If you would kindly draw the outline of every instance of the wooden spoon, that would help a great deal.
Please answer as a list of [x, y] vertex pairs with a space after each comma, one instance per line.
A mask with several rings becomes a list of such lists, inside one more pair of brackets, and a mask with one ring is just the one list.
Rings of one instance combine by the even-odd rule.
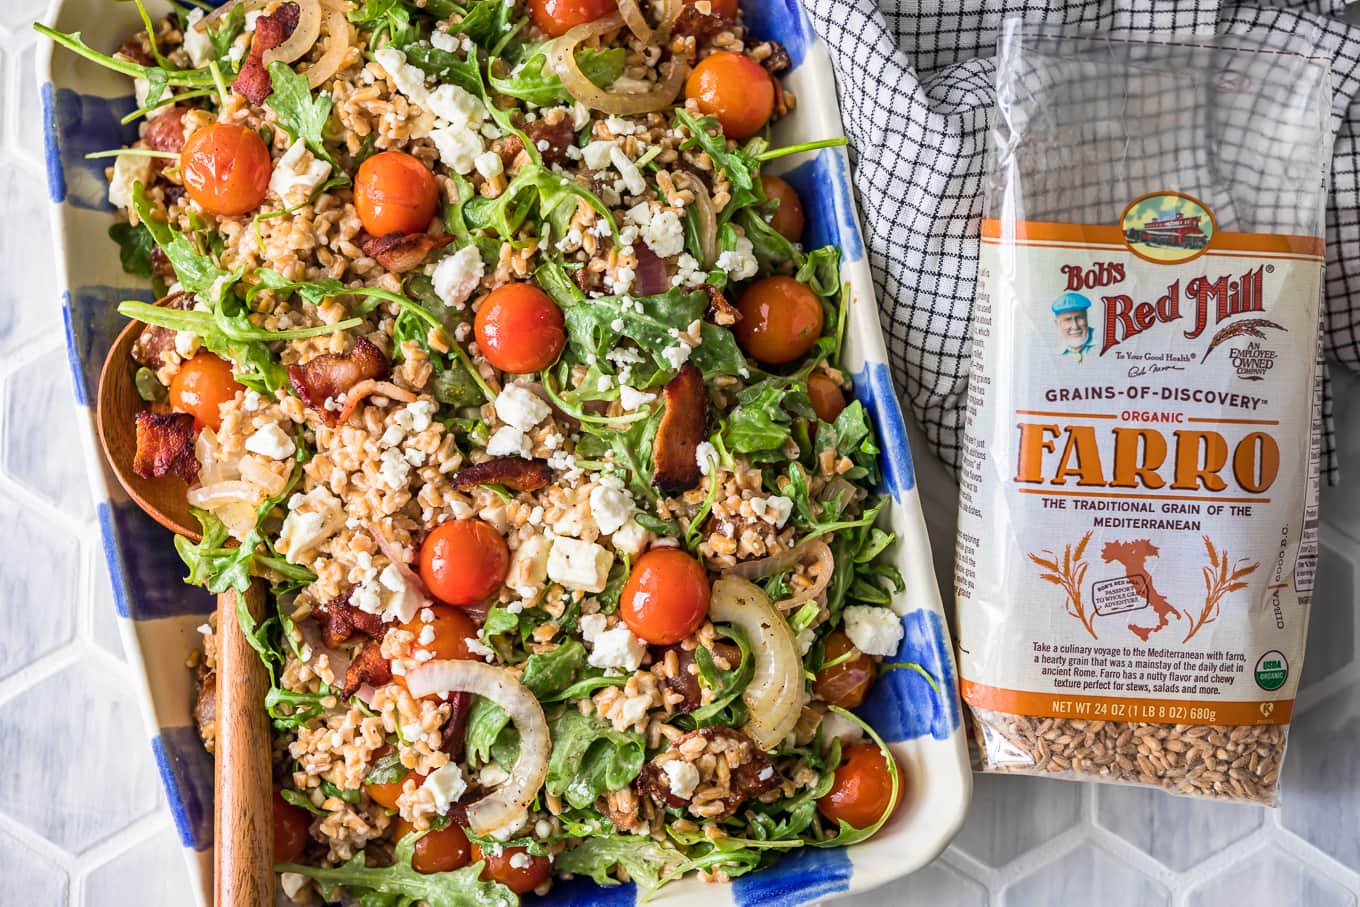
[[[202, 537], [199, 525], [189, 509], [186, 482], [173, 474], [151, 479], [141, 478], [131, 469], [136, 448], [135, 414], [147, 406], [136, 390], [135, 377], [138, 365], [131, 357], [131, 349], [144, 326], [133, 320], [116, 338], [102, 367], [97, 393], [96, 421], [100, 443], [106, 460], [120, 484], [135, 503], [158, 523], [173, 532], [197, 541]], [[164, 304], [168, 298], [157, 303]]]

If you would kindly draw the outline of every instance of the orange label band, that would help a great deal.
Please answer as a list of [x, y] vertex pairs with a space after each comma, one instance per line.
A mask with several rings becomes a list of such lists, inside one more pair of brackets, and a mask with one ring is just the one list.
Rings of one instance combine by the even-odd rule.
[[1259, 702], [1110, 697], [1059, 693], [1042, 693], [1008, 690], [975, 683], [964, 679], [960, 684], [962, 698], [972, 707], [1026, 716], [1149, 723], [1232, 726], [1245, 725], [1288, 725], [1292, 714], [1294, 699]]

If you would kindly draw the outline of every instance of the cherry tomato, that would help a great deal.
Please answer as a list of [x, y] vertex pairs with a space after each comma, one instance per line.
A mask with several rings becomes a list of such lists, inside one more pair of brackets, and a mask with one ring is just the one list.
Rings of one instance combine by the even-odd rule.
[[[428, 623], [422, 621], [419, 613], [409, 622], [402, 624], [400, 628], [416, 636], [416, 643], [413, 647], [413, 652], [427, 651], [435, 659], [465, 659], [473, 657], [467, 646], [467, 639], [477, 637], [477, 627], [462, 610], [442, 605], [429, 606], [433, 619]], [[433, 637], [429, 643], [420, 642], [426, 627], [432, 628]]]
[[310, 816], [307, 811], [284, 800], [281, 795], [280, 791], [276, 789], [273, 795], [273, 813], [274, 859], [276, 863], [294, 863], [301, 855], [309, 839]]
[[[454, 871], [471, 863], [471, 845], [462, 828], [451, 823], [443, 828], [426, 833], [415, 844], [411, 865], [418, 873], [429, 874]], [[394, 824], [393, 842], [398, 842], [413, 830], [413, 825], [399, 817]]]
[[[730, 20], [736, 19], [738, 14], [738, 0], [710, 0], [710, 7], [712, 14], [720, 16]], [[684, 0], [686, 4], [692, 5], [696, 0]]]
[[538, 371], [553, 364], [561, 352], [566, 340], [564, 317], [559, 307], [539, 288], [528, 283], [507, 283], [493, 290], [482, 302], [476, 314], [474, 326], [476, 339], [483, 355], [500, 371], [518, 374]]
[[617, 9], [614, 0], [530, 0], [529, 5], [534, 24], [543, 32], [554, 37], [562, 35], [574, 26], [590, 23]]
[[733, 328], [740, 346], [749, 355], [764, 364], [781, 364], [790, 362], [806, 354], [821, 336], [824, 323], [824, 314], [820, 300], [810, 288], [788, 276], [770, 276], [755, 282], [744, 291], [737, 304], [742, 317]]
[[[548, 857], [529, 855], [524, 847], [505, 847], [497, 856], [484, 852], [480, 845], [473, 843], [471, 847], [473, 861], [486, 860], [481, 876], [482, 881], [496, 881], [505, 885], [517, 894], [526, 894], [547, 880], [551, 872], [551, 862]], [[530, 862], [522, 867], [513, 865], [524, 860], [514, 858], [521, 853]]]
[[256, 132], [239, 125], [218, 123], [196, 130], [184, 144], [180, 154], [181, 179], [189, 197], [205, 211], [222, 216], [241, 215], [258, 208], [264, 199], [272, 171], [272, 162], [268, 148]]
[[763, 128], [773, 112], [775, 95], [774, 81], [759, 63], [741, 54], [729, 51], [720, 51], [705, 58], [694, 68], [687, 79], [685, 91], [686, 98], [695, 100], [701, 112], [717, 118], [727, 138], [741, 140], [751, 137]]
[[[874, 824], [888, 808], [891, 795], [891, 779], [887, 762], [878, 746], [870, 741], [850, 745], [843, 751], [841, 765], [836, 769], [832, 787], [817, 803], [818, 811], [833, 823], [843, 820], [855, 828], [865, 828]], [[899, 783], [897, 800], [892, 803], [893, 810], [899, 805], [904, 785], [900, 764], [897, 768]]]
[[761, 180], [763, 191], [768, 200], [779, 201], [769, 225], [790, 242], [796, 243], [800, 241], [804, 230], [805, 219], [801, 201], [795, 189], [787, 182], [778, 176], [762, 175]]
[[711, 590], [705, 570], [696, 559], [678, 548], [656, 548], [642, 555], [633, 566], [620, 596], [620, 617], [634, 634], [652, 645], [669, 645], [678, 643], [696, 631], [703, 623], [709, 611]]
[[354, 181], [354, 197], [356, 209], [365, 230], [372, 236], [379, 237], [395, 233], [405, 234], [421, 232], [427, 228], [436, 211], [439, 201], [439, 188], [431, 171], [419, 160], [404, 152], [392, 150], [372, 155], [361, 164]]
[[498, 590], [507, 575], [510, 555], [505, 540], [492, 526], [478, 519], [456, 519], [444, 522], [434, 529], [421, 546], [419, 560], [420, 576], [431, 593], [445, 604], [464, 606], [480, 603]]
[[[388, 809], [397, 809], [397, 803], [407, 779], [413, 779], [417, 787], [424, 783], [425, 776], [414, 772], [409, 772], [396, 781], [385, 783], [369, 783], [364, 786], [371, 799], [380, 805]], [[375, 754], [375, 759], [387, 755], [392, 751], [390, 747], [384, 747]]]
[[231, 364], [203, 349], [182, 365], [172, 379], [169, 389], [169, 402], [175, 411], [194, 415], [196, 428], [208, 427], [215, 431], [221, 428], [220, 405], [233, 399], [237, 392], [245, 389], [234, 379]]
[[830, 662], [850, 652], [850, 658], [817, 671], [813, 689], [817, 697], [833, 705], [849, 709], [857, 708], [863, 701], [875, 678], [876, 665], [872, 657], [857, 651], [843, 630], [836, 630], [827, 637], [824, 648], [824, 662]]
[[808, 377], [808, 393], [812, 407], [819, 419], [824, 422], [832, 423], [847, 404], [844, 394], [839, 384], [823, 372], [816, 372]]

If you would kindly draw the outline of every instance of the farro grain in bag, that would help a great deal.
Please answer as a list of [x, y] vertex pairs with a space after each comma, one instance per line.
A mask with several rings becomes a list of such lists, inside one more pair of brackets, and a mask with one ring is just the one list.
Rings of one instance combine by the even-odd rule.
[[1325, 204], [1332, 143], [1328, 63], [1266, 34], [1151, 39], [1064, 33], [1012, 21], [1000, 38], [997, 107], [987, 182], [957, 548], [957, 594], [961, 684], [983, 769], [1155, 786], [1188, 795], [1274, 804], [1302, 657], [1315, 564], [1321, 391], [1319, 329]]

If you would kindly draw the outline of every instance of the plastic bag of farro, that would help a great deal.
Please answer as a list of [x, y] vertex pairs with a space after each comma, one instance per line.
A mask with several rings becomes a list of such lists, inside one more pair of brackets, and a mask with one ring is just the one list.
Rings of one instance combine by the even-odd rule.
[[960, 673], [983, 769], [1151, 785], [1182, 794], [1274, 804], [1302, 657], [1314, 570], [1320, 410], [1319, 297], [1323, 264], [1324, 213], [1332, 142], [1328, 63], [1266, 34], [1173, 38], [1070, 34], [1010, 21], [1000, 41], [997, 108], [987, 185], [957, 554]]

